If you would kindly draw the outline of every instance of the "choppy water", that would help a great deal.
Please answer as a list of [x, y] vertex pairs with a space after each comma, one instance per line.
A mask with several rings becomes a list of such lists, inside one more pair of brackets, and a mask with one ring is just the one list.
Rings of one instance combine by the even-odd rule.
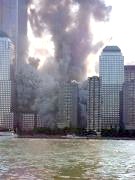
[[75, 180], [73, 179], [100, 180], [135, 180], [135, 141], [117, 140], [72, 140], [74, 139], [69, 140], [35, 139], [21, 139], [4, 137], [0, 137], [0, 180], [61, 180], [68, 179]]

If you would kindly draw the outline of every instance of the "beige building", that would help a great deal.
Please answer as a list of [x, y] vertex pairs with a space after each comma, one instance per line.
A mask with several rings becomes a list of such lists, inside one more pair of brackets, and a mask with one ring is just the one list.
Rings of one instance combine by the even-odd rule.
[[78, 124], [78, 84], [74, 81], [71, 82], [63, 83], [61, 86], [59, 93], [59, 111], [57, 125], [59, 128], [70, 127], [77, 128]]

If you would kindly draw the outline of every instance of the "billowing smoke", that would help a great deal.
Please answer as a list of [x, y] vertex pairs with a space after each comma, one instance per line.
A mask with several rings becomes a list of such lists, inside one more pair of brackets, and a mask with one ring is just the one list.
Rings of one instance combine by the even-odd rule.
[[20, 70], [19, 68], [19, 71], [17, 75], [17, 107], [19, 112], [36, 112], [37, 110], [35, 105], [35, 101], [38, 96], [38, 89], [40, 88], [41, 82], [40, 77], [36, 69], [32, 65], [28, 64], [24, 64], [24, 66], [23, 64]]
[[100, 21], [104, 21], [108, 20], [108, 14], [111, 8], [110, 7], [106, 7], [102, 0], [39, 0], [38, 3], [33, 0], [36, 4], [36, 8], [30, 10], [30, 14], [29, 18], [33, 31], [36, 36], [40, 36], [47, 31], [51, 32], [52, 38], [53, 43], [54, 41], [55, 49], [55, 60], [58, 64], [58, 69], [60, 74], [60, 78], [66, 80], [70, 80], [74, 79], [80, 81], [86, 77], [86, 59], [89, 53], [97, 49], [97, 45], [93, 46], [92, 43], [93, 38], [92, 33], [90, 29], [90, 21], [92, 16], [95, 20]]
[[[52, 35], [52, 40], [54, 44], [55, 49], [55, 53], [54, 57], [47, 58], [44, 64], [40, 71], [42, 79], [40, 86], [40, 90], [38, 90], [38, 97], [35, 98], [35, 107], [37, 107], [41, 117], [41, 119], [45, 120], [45, 124], [50, 127], [54, 127], [57, 118], [58, 106], [58, 92], [61, 87], [61, 82], [74, 80], [78, 81], [82, 81], [86, 78], [87, 68], [86, 60], [88, 55], [93, 52], [97, 51], [97, 47], [101, 46], [103, 42], [98, 42], [94, 47], [92, 43], [93, 38], [91, 30], [91, 18], [93, 18], [97, 21], [104, 21], [108, 20], [108, 16], [111, 9], [111, 7], [107, 7], [102, 0], [37, 0], [39, 1], [33, 0], [30, 3], [34, 5], [30, 6], [29, 13], [29, 19], [31, 27], [35, 36], [40, 37], [44, 36], [48, 33]], [[33, 60], [31, 58], [29, 62], [33, 64]], [[35, 3], [35, 9], [34, 7]], [[37, 68], [37, 62], [36, 65]]]
[[28, 63], [37, 69], [39, 65], [40, 61], [40, 59], [32, 57], [29, 57], [28, 59]]

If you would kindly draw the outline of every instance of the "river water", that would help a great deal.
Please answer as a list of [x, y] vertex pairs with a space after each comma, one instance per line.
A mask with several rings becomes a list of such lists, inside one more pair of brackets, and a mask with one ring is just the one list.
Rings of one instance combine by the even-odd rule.
[[135, 141], [129, 140], [92, 140], [66, 139], [20, 139], [8, 137], [0, 137], [0, 180], [65, 180], [69, 179], [74, 180], [74, 179], [89, 180], [135, 180]]

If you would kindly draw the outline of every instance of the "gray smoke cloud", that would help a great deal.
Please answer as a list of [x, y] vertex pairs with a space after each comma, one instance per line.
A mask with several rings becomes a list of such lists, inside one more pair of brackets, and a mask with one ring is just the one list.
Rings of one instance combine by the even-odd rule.
[[46, 30], [50, 32], [55, 46], [55, 60], [58, 64], [59, 68], [60, 78], [62, 77], [66, 80], [72, 80], [74, 79], [78, 81], [83, 80], [86, 76], [86, 59], [89, 53], [97, 51], [97, 45], [93, 46], [92, 43], [93, 38], [92, 33], [90, 29], [90, 17], [94, 17], [98, 21], [104, 21], [108, 20], [108, 15], [112, 7], [106, 7], [103, 1], [99, 0], [39, 0], [36, 8], [30, 10], [30, 14], [29, 18], [33, 31], [35, 35], [40, 37]]
[[17, 74], [17, 107], [17, 111], [20, 112], [36, 112], [37, 110], [36, 105], [35, 107], [35, 102], [38, 96], [38, 89], [39, 89], [41, 84], [41, 80], [39, 75], [36, 69], [32, 65], [28, 64], [24, 64], [19, 70]]
[[28, 59], [28, 63], [37, 69], [39, 65], [40, 61], [40, 59], [32, 57], [29, 57]]
[[[33, 32], [37, 37], [41, 37], [48, 32], [52, 35], [52, 40], [54, 44], [55, 49], [55, 53], [54, 58], [48, 58], [45, 62], [43, 66], [39, 71], [41, 79], [40, 88], [38, 88], [36, 94], [35, 91], [33, 93], [38, 95], [32, 105], [34, 104], [34, 108], [38, 110], [42, 120], [45, 122], [45, 126], [54, 128], [56, 124], [57, 115], [58, 111], [58, 92], [61, 87], [61, 82], [74, 80], [79, 81], [83, 81], [86, 77], [86, 71], [87, 67], [86, 60], [87, 56], [92, 52], [96, 52], [99, 46], [102, 46], [102, 42], [98, 42], [94, 47], [92, 43], [93, 38], [92, 33], [90, 28], [91, 24], [91, 16], [97, 21], [107, 21], [110, 10], [111, 12], [111, 7], [106, 6], [103, 1], [99, 0], [42, 0], [36, 1], [34, 0], [30, 2], [32, 4], [36, 3], [36, 8], [30, 8], [29, 19]], [[30, 63], [34, 64], [33, 63], [33, 59], [30, 59]], [[29, 96], [27, 101], [31, 99]], [[23, 102], [24, 106], [27, 102]], [[30, 91], [30, 89], [27, 90]]]

